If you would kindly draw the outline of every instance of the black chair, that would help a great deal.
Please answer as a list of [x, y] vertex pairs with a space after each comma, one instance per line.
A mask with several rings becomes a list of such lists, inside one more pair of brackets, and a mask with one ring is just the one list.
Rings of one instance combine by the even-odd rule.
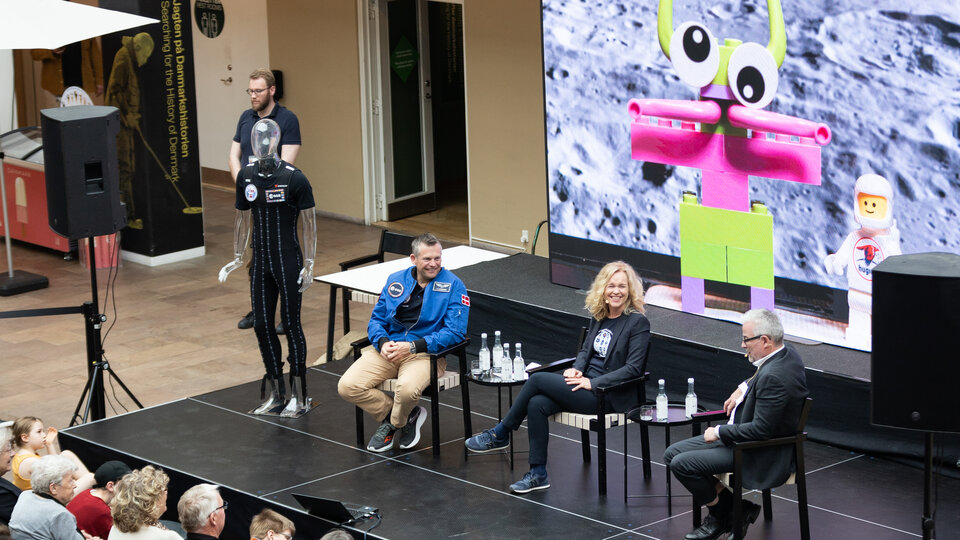
[[[409, 256], [411, 252], [411, 246], [414, 236], [383, 229], [382, 231], [377, 252], [338, 263], [342, 272], [362, 265], [372, 263], [384, 263], [385, 255], [389, 253]], [[327, 351], [326, 361], [333, 361], [334, 334], [337, 296], [336, 292], [339, 286], [330, 284], [330, 300], [328, 316]], [[350, 330], [349, 304], [352, 292], [346, 288], [342, 288], [342, 310], [343, 332], [345, 336]]]
[[[716, 475], [721, 482], [732, 490], [733, 498], [733, 519], [732, 528], [735, 539], [741, 539], [741, 523], [743, 518], [741, 510], [742, 498], [742, 474], [743, 452], [758, 448], [789, 445], [793, 445], [795, 464], [795, 471], [783, 484], [797, 483], [798, 509], [802, 540], [809, 540], [810, 536], [807, 498], [805, 476], [803, 444], [807, 437], [805, 427], [812, 404], [812, 398], [807, 397], [804, 402], [795, 435], [767, 440], [734, 443], [734, 472]], [[766, 521], [772, 520], [772, 508], [771, 491], [772, 487], [762, 490], [763, 515]], [[728, 418], [723, 410], [694, 415], [702, 421], [724, 420]], [[694, 527], [699, 527], [701, 515], [699, 505], [693, 511]]]
[[[606, 431], [612, 427], [625, 426], [628, 422], [625, 413], [618, 413], [608, 410], [606, 396], [611, 391], [634, 387], [637, 393], [637, 404], [645, 402], [645, 382], [649, 377], [649, 372], [643, 374], [615, 385], [593, 388], [597, 394], [597, 414], [582, 414], [562, 411], [550, 417], [551, 421], [579, 429], [581, 433], [581, 449], [584, 463], [591, 462], [590, 431], [597, 433], [598, 458], [598, 487], [600, 495], [606, 495], [607, 489], [606, 445]], [[645, 479], [650, 476], [649, 439], [647, 426], [641, 425], [642, 456]], [[573, 366], [576, 358], [569, 358], [553, 362], [532, 370], [531, 374], [538, 371], [561, 371]], [[587, 327], [581, 327], [578, 343], [578, 352], [582, 345], [587, 333]], [[627, 466], [627, 433], [624, 433], [624, 470]], [[624, 488], [624, 500], [627, 500], [626, 482]]]
[[[466, 382], [466, 348], [469, 344], [469, 337], [446, 349], [430, 355], [431, 371], [431, 380], [429, 385], [424, 391], [424, 395], [429, 395], [431, 399], [431, 411], [432, 451], [434, 456], [439, 456], [440, 443], [439, 426], [439, 392], [448, 389], [459, 386], [461, 390], [463, 419], [465, 438], [472, 435], [472, 426], [468, 386]], [[364, 411], [356, 406], [356, 422], [357, 446], [362, 449], [366, 447], [364, 435]], [[438, 359], [450, 356], [456, 356], [459, 364], [457, 372], [447, 369], [442, 377], [438, 375], [437, 363]], [[362, 349], [370, 345], [370, 340], [366, 337], [351, 344], [354, 360], [360, 357]], [[393, 392], [396, 385], [397, 379], [387, 379], [377, 387], [382, 391]]]

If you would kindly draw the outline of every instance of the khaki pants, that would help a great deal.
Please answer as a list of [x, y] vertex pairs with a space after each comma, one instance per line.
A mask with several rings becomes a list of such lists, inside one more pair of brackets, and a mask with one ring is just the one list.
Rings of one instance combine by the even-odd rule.
[[[407, 356], [395, 362], [386, 361], [371, 345], [364, 349], [361, 355], [343, 375], [338, 383], [338, 392], [343, 399], [361, 408], [379, 422], [387, 418], [388, 414], [392, 425], [399, 429], [406, 424], [409, 413], [417, 404], [423, 390], [430, 384], [430, 356], [427, 352]], [[392, 378], [398, 379], [393, 398], [377, 388], [383, 381]], [[441, 358], [437, 362], [438, 376], [442, 375], [446, 367], [445, 359]]]

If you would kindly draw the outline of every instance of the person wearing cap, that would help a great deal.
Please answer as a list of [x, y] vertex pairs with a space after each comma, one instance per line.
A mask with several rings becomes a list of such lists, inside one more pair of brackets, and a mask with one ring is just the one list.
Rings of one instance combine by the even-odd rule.
[[113, 520], [111, 514], [110, 503], [114, 496], [116, 483], [131, 470], [126, 464], [120, 461], [107, 461], [98, 468], [94, 474], [95, 486], [78, 494], [67, 505], [67, 509], [76, 517], [78, 528], [88, 534], [106, 539], [113, 524]]

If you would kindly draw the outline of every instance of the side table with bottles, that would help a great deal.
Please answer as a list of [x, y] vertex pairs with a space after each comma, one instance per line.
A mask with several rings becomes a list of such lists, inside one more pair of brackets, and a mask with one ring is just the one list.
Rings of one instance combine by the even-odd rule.
[[[654, 407], [647, 405], [635, 408], [627, 413], [627, 418], [636, 423], [648, 426], [660, 426], [665, 428], [665, 449], [671, 445], [671, 439], [670, 428], [692, 424], [692, 436], [698, 436], [701, 432], [700, 424], [706, 421], [695, 415], [689, 415], [686, 403], [667, 403], [667, 414], [665, 419], [659, 419]], [[671, 471], [669, 465], [666, 465], [666, 482], [668, 506], [668, 515], [672, 515], [672, 498]], [[638, 498], [659, 497], [664, 495], [628, 495], [627, 498]], [[697, 412], [703, 412], [702, 407], [697, 407]]]
[[[483, 386], [497, 387], [498, 421], [502, 420], [504, 413], [502, 409], [502, 389], [506, 387], [508, 394], [508, 409], [512, 405], [513, 387], [520, 386], [526, 381], [527, 375], [525, 370], [526, 366], [522, 355], [520, 343], [515, 343], [515, 358], [510, 358], [510, 344], [501, 342], [501, 331], [496, 331], [494, 344], [492, 350], [487, 348], [487, 333], [481, 333], [481, 345], [477, 359], [473, 361], [467, 381]], [[514, 451], [511, 431], [509, 435], [509, 460], [511, 471], [514, 465]], [[470, 454], [465, 450], [465, 459]]]

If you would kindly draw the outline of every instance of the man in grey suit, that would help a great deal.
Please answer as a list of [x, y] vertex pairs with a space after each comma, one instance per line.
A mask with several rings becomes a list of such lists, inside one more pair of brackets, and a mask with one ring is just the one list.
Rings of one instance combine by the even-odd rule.
[[[684, 537], [688, 540], [715, 539], [731, 531], [732, 495], [712, 475], [734, 471], [732, 443], [763, 440], [792, 435], [798, 423], [803, 403], [808, 394], [803, 364], [796, 351], [783, 345], [783, 328], [776, 314], [767, 310], [751, 310], [743, 315], [741, 345], [746, 351], [746, 356], [757, 369], [753, 376], [739, 385], [723, 405], [730, 418], [729, 423], [708, 428], [703, 435], [678, 442], [667, 448], [664, 458], [676, 477], [691, 493], [696, 505], [707, 504], [709, 514], [702, 525]], [[793, 471], [792, 448], [784, 446], [751, 450], [744, 454], [743, 473], [743, 487], [751, 489], [764, 489], [782, 484]], [[748, 501], [743, 501], [743, 534], [749, 524], [757, 519], [761, 507]]]

